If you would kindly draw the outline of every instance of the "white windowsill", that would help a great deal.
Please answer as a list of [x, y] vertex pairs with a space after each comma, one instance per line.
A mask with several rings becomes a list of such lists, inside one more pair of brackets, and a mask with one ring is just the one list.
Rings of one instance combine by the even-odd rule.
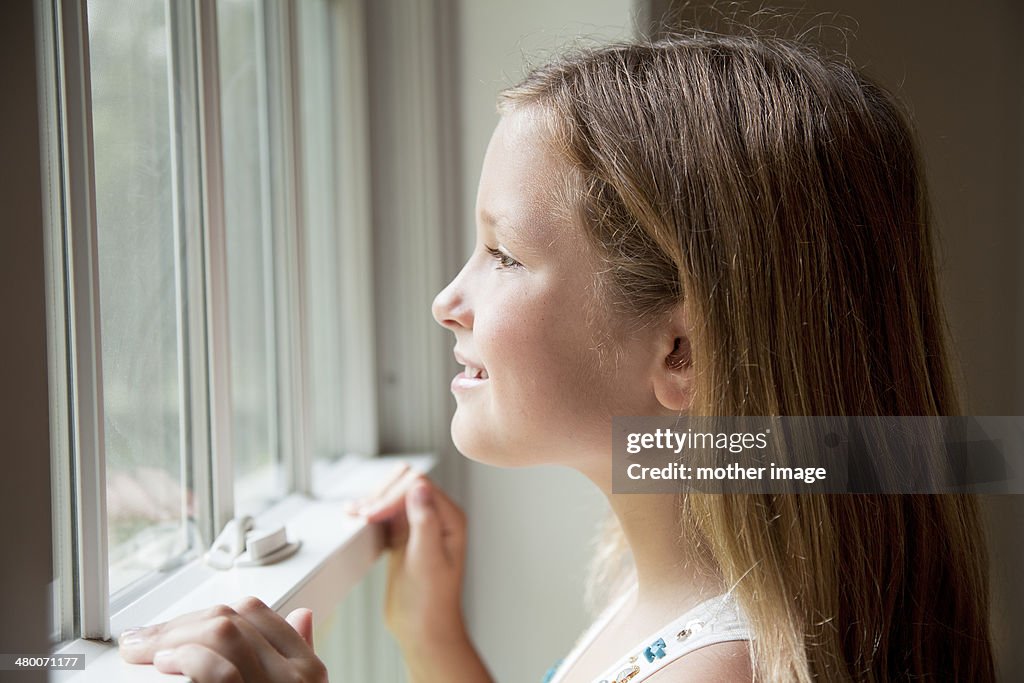
[[[428, 472], [434, 465], [433, 455], [414, 455], [371, 458], [348, 456], [315, 475], [317, 498], [291, 495], [255, 518], [258, 529], [284, 523], [290, 541], [301, 540], [303, 545], [295, 555], [275, 565], [218, 571], [196, 560], [142, 598], [111, 617], [111, 633], [118, 634], [127, 628], [164, 622], [178, 615], [222, 603], [231, 603], [249, 595], [255, 595], [283, 615], [298, 607], [312, 608], [316, 623], [326, 619], [353, 586], [368, 572], [382, 551], [378, 529], [344, 513], [343, 502], [368, 494], [394, 473], [397, 462], [407, 462], [415, 471]], [[89, 681], [119, 682], [180, 681], [186, 678], [158, 673], [154, 667], [124, 663], [114, 642], [76, 640], [61, 647], [55, 654], [85, 654], [85, 670], [51, 672], [50, 681], [81, 683]]]

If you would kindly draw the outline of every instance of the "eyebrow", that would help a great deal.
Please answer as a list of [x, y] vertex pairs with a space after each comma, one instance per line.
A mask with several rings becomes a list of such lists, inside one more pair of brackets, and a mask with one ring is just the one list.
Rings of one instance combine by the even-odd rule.
[[491, 227], [504, 229], [511, 228], [511, 224], [506, 215], [501, 213], [493, 213], [485, 209], [479, 210], [479, 219], [483, 224]]
[[[531, 236], [536, 241], [543, 242], [545, 238], [540, 234], [529, 228], [525, 229], [511, 220], [508, 215], [499, 211], [494, 212], [481, 208], [478, 212], [478, 218], [481, 224], [492, 228], [499, 239], [507, 243], [514, 248], [524, 253], [529, 252], [536, 253], [541, 248], [531, 242]], [[551, 247], [557, 238], [554, 234], [547, 233], [547, 248]]]
[[479, 211], [479, 219], [481, 224], [492, 229], [499, 240], [513, 244], [518, 248], [522, 248], [526, 245], [520, 244], [522, 237], [521, 232], [517, 225], [511, 220], [507, 214], [500, 212], [494, 212], [483, 209]]

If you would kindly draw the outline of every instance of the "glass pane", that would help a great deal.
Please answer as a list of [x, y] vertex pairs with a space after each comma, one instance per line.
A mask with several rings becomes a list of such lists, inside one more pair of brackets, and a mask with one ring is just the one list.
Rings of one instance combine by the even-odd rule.
[[173, 565], [189, 549], [190, 509], [184, 441], [183, 384], [180, 378], [184, 360], [180, 337], [183, 309], [179, 294], [178, 250], [173, 209], [171, 103], [169, 95], [169, 36], [167, 10], [164, 0], [93, 0], [88, 3], [98, 239], [105, 428], [110, 589], [112, 594], [150, 572]]
[[278, 436], [276, 349], [274, 329], [274, 275], [269, 182], [266, 79], [262, 16], [256, 0], [219, 0], [218, 17], [226, 234], [228, 269], [228, 297], [233, 415], [232, 438], [236, 483], [235, 494], [236, 514], [256, 512], [283, 492], [284, 482]]
[[342, 351], [340, 286], [338, 263], [339, 248], [338, 237], [339, 223], [335, 209], [337, 178], [333, 161], [335, 127], [342, 125], [334, 108], [331, 62], [330, 17], [327, 0], [311, 0], [298, 5], [301, 110], [300, 122], [303, 168], [303, 216], [305, 220], [305, 263], [303, 287], [308, 301], [308, 349], [309, 367], [315, 370], [309, 374], [313, 444], [312, 451], [316, 458], [333, 459], [342, 455], [341, 412], [340, 393], [343, 386], [341, 360]]

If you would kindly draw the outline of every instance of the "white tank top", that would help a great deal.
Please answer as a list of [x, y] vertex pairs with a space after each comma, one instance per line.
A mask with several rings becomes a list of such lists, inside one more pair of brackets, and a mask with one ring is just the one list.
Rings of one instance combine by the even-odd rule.
[[[746, 619], [730, 592], [704, 601], [650, 636], [633, 648], [602, 675], [595, 679], [595, 683], [639, 683], [677, 659], [700, 648], [723, 642], [751, 640], [752, 636]], [[584, 634], [566, 657], [548, 672], [543, 683], [560, 683], [564, 674], [621, 608], [636, 589], [635, 585], [603, 613]]]

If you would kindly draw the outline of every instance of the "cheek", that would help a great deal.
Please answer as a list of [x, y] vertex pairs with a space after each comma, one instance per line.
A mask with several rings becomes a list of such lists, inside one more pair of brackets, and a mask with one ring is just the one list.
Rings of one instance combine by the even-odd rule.
[[494, 400], [502, 404], [502, 409], [520, 416], [528, 416], [536, 423], [550, 427], [550, 422], [580, 414], [581, 409], [594, 406], [594, 399], [601, 393], [593, 391], [599, 383], [597, 368], [597, 353], [586, 330], [586, 321], [576, 306], [560, 305], [541, 300], [530, 306], [522, 306], [506, 315], [492, 321], [482, 353], [490, 352], [496, 379]]
[[602, 336], [594, 334], [579, 300], [522, 296], [490, 298], [486, 311], [478, 309], [472, 334], [473, 347], [487, 368], [492, 381], [488, 391], [463, 399], [456, 413], [452, 433], [459, 451], [473, 459], [499, 465], [522, 465], [558, 462], [569, 465], [580, 451], [591, 454], [605, 448], [610, 437], [611, 417], [623, 395], [622, 376], [598, 361]]
[[521, 306], [517, 308], [506, 308], [503, 314], [492, 319], [481, 341], [481, 352], [493, 367], [493, 374], [501, 391], [494, 398], [504, 403], [506, 409], [522, 411], [522, 399], [532, 396], [537, 400], [545, 397], [537, 395], [543, 385], [542, 379], [550, 373], [553, 355], [558, 354], [557, 340], [551, 325], [535, 307]]

